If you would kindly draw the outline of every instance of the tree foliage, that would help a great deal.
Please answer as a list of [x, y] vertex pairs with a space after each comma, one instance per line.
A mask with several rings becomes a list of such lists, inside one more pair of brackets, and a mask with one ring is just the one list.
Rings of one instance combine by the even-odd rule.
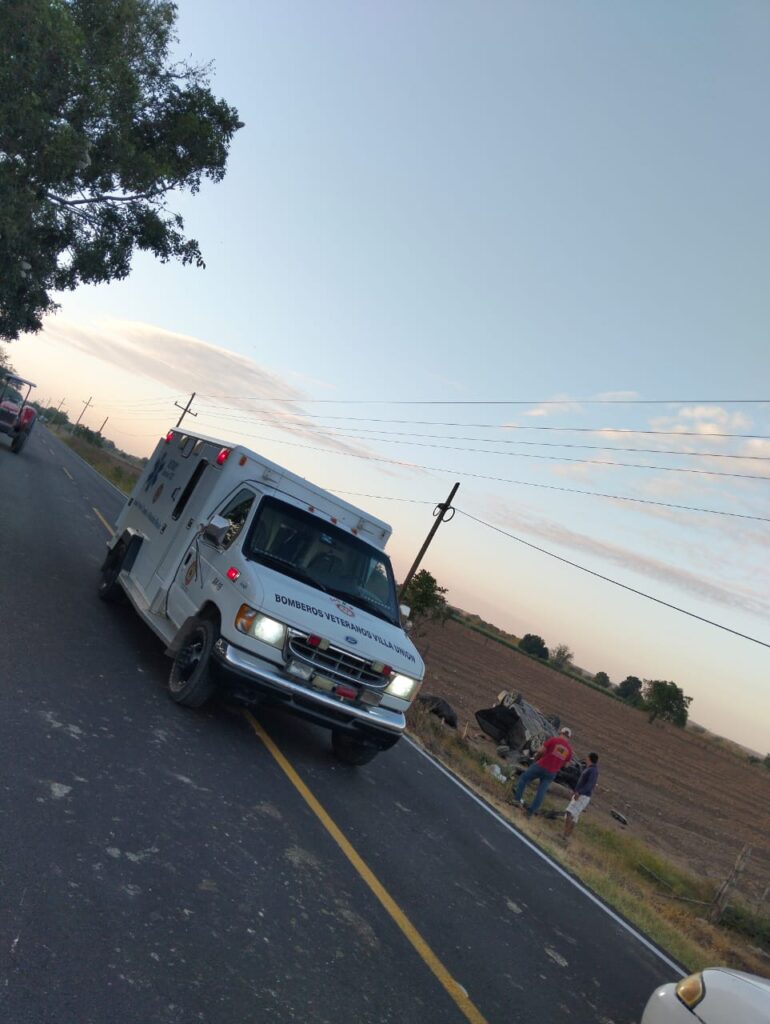
[[633, 676], [629, 676], [618, 685], [618, 695], [622, 698], [630, 703], [637, 703], [641, 700], [642, 682], [638, 677]]
[[5, 347], [0, 344], [0, 375], [6, 374], [15, 374], [17, 372]]
[[574, 655], [570, 648], [565, 644], [558, 644], [550, 657], [550, 661], [553, 666], [561, 670], [565, 670], [572, 663]]
[[447, 588], [439, 586], [434, 576], [427, 570], [423, 569], [417, 572], [401, 594], [401, 601], [410, 607], [412, 618], [417, 619], [424, 618], [445, 621], [449, 614], [449, 606], [444, 595], [448, 592]]
[[519, 649], [527, 653], [545, 660], [549, 659], [549, 651], [542, 637], [532, 634], [526, 634], [519, 642]]
[[104, 439], [100, 433], [87, 427], [82, 424], [78, 424], [72, 431], [73, 436], [81, 438], [91, 445], [100, 448], [104, 446]]
[[53, 406], [51, 406], [46, 409], [42, 409], [41, 411], [47, 422], [51, 423], [53, 425], [63, 425], [69, 423], [69, 416], [65, 410], [60, 410]]
[[609, 675], [603, 671], [599, 671], [594, 675], [593, 680], [596, 684], [605, 688], [609, 688], [611, 685], [611, 681]]
[[670, 721], [677, 726], [683, 728], [686, 724], [688, 716], [688, 710], [693, 698], [684, 695], [682, 689], [673, 682], [660, 680], [648, 680], [644, 682], [643, 695], [646, 707], [649, 713], [649, 722], [654, 721], [658, 717]]
[[40, 330], [42, 314], [55, 308], [51, 292], [127, 277], [134, 249], [149, 251], [164, 262], [173, 258], [203, 266], [198, 242], [184, 237], [182, 218], [166, 206], [170, 194], [181, 191], [198, 192], [203, 179], [222, 180], [232, 136], [241, 126], [236, 109], [211, 94], [206, 67], [171, 61], [176, 5], [170, 0], [4, 0], [0, 7], [0, 338], [14, 339], [20, 332]]

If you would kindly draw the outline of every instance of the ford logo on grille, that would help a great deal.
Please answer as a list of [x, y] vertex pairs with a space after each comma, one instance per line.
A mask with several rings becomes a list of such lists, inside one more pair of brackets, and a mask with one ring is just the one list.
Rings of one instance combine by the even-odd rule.
[[357, 638], [351, 635], [347, 635], [345, 638], [346, 642], [352, 645], [357, 645]]

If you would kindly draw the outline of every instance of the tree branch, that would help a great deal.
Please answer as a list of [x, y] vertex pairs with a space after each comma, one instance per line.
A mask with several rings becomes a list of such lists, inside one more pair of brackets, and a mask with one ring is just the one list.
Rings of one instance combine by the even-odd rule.
[[85, 205], [92, 205], [102, 202], [124, 202], [128, 203], [151, 199], [162, 195], [171, 190], [173, 186], [169, 185], [143, 193], [126, 196], [121, 196], [98, 193], [93, 198], [73, 199], [67, 199], [50, 192], [45, 193], [46, 198], [63, 206], [74, 207]]

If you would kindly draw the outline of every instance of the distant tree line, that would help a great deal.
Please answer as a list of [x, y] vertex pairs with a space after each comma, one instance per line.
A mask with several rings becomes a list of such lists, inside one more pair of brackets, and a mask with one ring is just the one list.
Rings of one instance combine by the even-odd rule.
[[[674, 682], [665, 680], [646, 680], [630, 675], [614, 688], [617, 696], [629, 704], [647, 712], [650, 724], [657, 718], [671, 722], [681, 728], [687, 724], [689, 706], [693, 698], [685, 695], [681, 688]], [[559, 644], [551, 652], [542, 637], [528, 632], [519, 642], [519, 649], [525, 653], [538, 658], [563, 671], [573, 668], [573, 653], [566, 644]], [[609, 690], [614, 687], [606, 671], [599, 671], [593, 677], [594, 684]]]

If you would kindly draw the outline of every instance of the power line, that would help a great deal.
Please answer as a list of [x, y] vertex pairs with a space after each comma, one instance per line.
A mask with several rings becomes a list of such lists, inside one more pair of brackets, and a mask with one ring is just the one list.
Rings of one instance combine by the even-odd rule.
[[373, 398], [369, 399], [321, 399], [251, 396], [246, 395], [234, 396], [208, 396], [201, 396], [222, 401], [238, 400], [243, 401], [296, 404], [374, 405], [481, 406], [553, 406], [576, 405], [681, 405], [770, 404], [770, 399], [675, 398], [655, 399], [620, 398], [616, 399], [576, 399], [522, 400], [507, 399], [503, 400], [404, 400]]
[[[690, 451], [679, 449], [656, 449], [602, 445], [593, 445], [557, 442], [524, 441], [499, 438], [481, 438], [451, 435], [429, 434], [381, 430], [372, 428], [358, 428], [365, 433], [385, 434], [408, 438], [413, 437], [465, 441], [506, 445], [549, 447], [588, 450], [629, 452], [638, 453], [672, 455], [706, 458], [733, 459], [757, 461], [770, 461], [770, 456], [740, 455], [736, 454]], [[339, 432], [344, 428], [328, 427], [321, 430]], [[276, 422], [274, 421], [255, 421], [251, 422]]]
[[[770, 481], [770, 476], [759, 474], [736, 473], [689, 468], [626, 463], [608, 460], [582, 459], [531, 453], [513, 452], [499, 452], [486, 449], [477, 449], [412, 441], [405, 442], [389, 438], [365, 438], [364, 440], [381, 443], [400, 444], [407, 443], [414, 446], [456, 451], [468, 453], [497, 455], [513, 458], [522, 458], [552, 461], [574, 464], [587, 464], [604, 466], [641, 469], [692, 474], [756, 480]], [[360, 435], [337, 433], [328, 435], [330, 437], [342, 437], [360, 439]]]
[[[349, 422], [364, 422], [400, 425], [437, 426], [478, 429], [524, 430], [558, 432], [573, 432], [597, 434], [609, 433], [616, 434], [636, 434], [648, 436], [685, 437], [697, 437], [704, 441], [713, 438], [728, 438], [748, 440], [770, 440], [770, 435], [711, 432], [704, 434], [699, 431], [686, 431], [682, 430], [668, 431], [631, 428], [607, 427], [567, 427], [488, 423], [466, 423], [454, 421], [412, 420], [366, 417], [334, 416], [306, 413], [297, 414], [304, 419], [342, 420]], [[201, 411], [208, 411], [219, 418], [235, 422], [262, 423], [282, 423], [278, 419], [264, 420], [249, 416], [230, 416], [222, 413], [215, 407], [204, 406]]]
[[669, 508], [682, 511], [698, 512], [762, 522], [770, 522], [770, 517], [758, 516], [703, 507], [683, 505], [655, 500], [570, 488], [561, 486], [473, 473], [453, 468], [429, 466], [375, 456], [370, 456], [348, 451], [339, 452], [326, 448], [245, 433], [244, 436], [277, 444], [281, 444], [334, 455], [343, 454], [347, 457], [399, 466], [410, 469], [417, 469], [497, 482], [537, 488], [640, 504]]
[[770, 644], [687, 610], [677, 605], [663, 600], [645, 592], [597, 572], [539, 546], [457, 508], [460, 514], [473, 521], [528, 547], [632, 593], [710, 625], [770, 649]]
[[421, 499], [413, 499], [398, 497], [391, 495], [386, 496], [380, 495], [374, 495], [366, 493], [330, 488], [335, 493], [341, 495], [353, 496], [384, 500], [397, 501], [405, 503], [410, 503], [435, 506], [436, 504], [435, 500]]
[[105, 403], [129, 407], [149, 405], [162, 405], [166, 407], [171, 399], [184, 398], [185, 394], [175, 393], [177, 394], [131, 399], [116, 399], [108, 397], [100, 399], [99, 404]]

